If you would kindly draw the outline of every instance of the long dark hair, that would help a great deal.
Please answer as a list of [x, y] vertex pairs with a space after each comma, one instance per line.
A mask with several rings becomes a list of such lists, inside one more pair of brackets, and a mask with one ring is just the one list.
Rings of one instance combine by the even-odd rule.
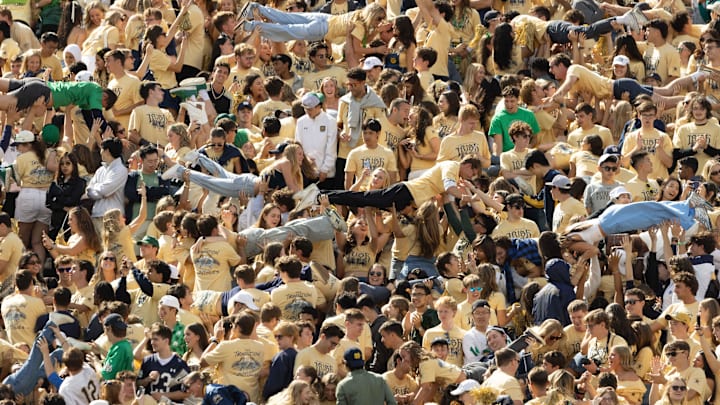
[[92, 219], [88, 211], [83, 207], [75, 207], [70, 210], [68, 214], [74, 216], [78, 227], [78, 233], [84, 238], [85, 242], [89, 248], [97, 252], [102, 252], [102, 242], [93, 224]]
[[204, 351], [209, 344], [209, 339], [205, 327], [201, 324], [196, 322], [187, 326], [186, 329], [191, 331], [199, 337], [199, 342], [200, 348]]
[[511, 25], [507, 23], [501, 23], [496, 27], [495, 32], [492, 38], [493, 48], [493, 59], [497, 67], [501, 70], [505, 70], [511, 67], [513, 62], [512, 57], [514, 39], [512, 34], [513, 30]]
[[393, 24], [396, 29], [395, 32], [399, 33], [394, 38], [403, 45], [407, 49], [412, 45], [416, 44], [416, 40], [414, 34], [414, 30], [411, 19], [404, 15], [400, 15], [393, 20]]
[[42, 165], [45, 165], [45, 159], [46, 159], [45, 155], [47, 148], [44, 142], [35, 140], [35, 141], [29, 143], [30, 146], [32, 151], [36, 154], [39, 161]]
[[615, 47], [614, 56], [618, 56], [620, 51], [624, 48], [625, 50], [625, 55], [632, 61], [644, 61], [642, 54], [639, 50], [636, 42], [634, 38], [629, 34], [624, 34], [618, 36], [615, 41]]
[[246, 76], [245, 81], [243, 88], [243, 95], [248, 96], [252, 96], [252, 92], [251, 89], [252, 85], [256, 80], [261, 79], [261, 76], [255, 73]]
[[[77, 156], [71, 152], [69, 153], [66, 152], [59, 160], [60, 163], [65, 159], [70, 160], [72, 167], [72, 171], [68, 179], [79, 178], [79, 168]], [[61, 183], [66, 181], [65, 176], [62, 170], [58, 170], [56, 176], [56, 182]]]
[[213, 43], [209, 64], [208, 71], [213, 72], [216, 60], [221, 54], [220, 46], [225, 44], [227, 41], [232, 43], [232, 39], [228, 37], [225, 33], [221, 33], [217, 39]]
[[411, 90], [408, 94], [406, 91], [405, 98], [410, 102], [412, 98], [412, 105], [418, 105], [422, 101], [425, 94], [425, 90], [423, 89], [419, 78], [415, 72], [408, 72], [403, 75], [401, 80], [403, 85], [411, 85]]
[[441, 94], [441, 96], [445, 96], [449, 106], [449, 110], [446, 116], [458, 116], [460, 108], [460, 99], [457, 93], [453, 91], [446, 91]]
[[425, 145], [426, 141], [425, 137], [427, 129], [432, 127], [432, 115], [425, 109], [421, 107], [412, 107], [416, 110], [417, 118], [417, 122], [413, 126], [413, 131], [415, 135], [416, 142], [421, 145]]
[[76, 1], [69, 1], [63, 8], [58, 29], [59, 49], [64, 49], [67, 45], [67, 38], [74, 27], [82, 24], [83, 20], [83, 8]]

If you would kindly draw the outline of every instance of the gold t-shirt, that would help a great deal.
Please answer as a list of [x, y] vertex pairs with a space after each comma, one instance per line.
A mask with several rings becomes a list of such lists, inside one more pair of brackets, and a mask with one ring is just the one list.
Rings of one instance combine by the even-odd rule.
[[150, 106], [146, 104], [137, 107], [132, 111], [129, 121], [128, 132], [136, 130], [143, 139], [152, 144], [158, 145], [164, 148], [168, 144], [167, 131], [167, 127], [175, 122], [171, 113], [167, 110], [163, 108]]
[[321, 354], [313, 345], [298, 352], [295, 359], [294, 368], [294, 374], [300, 366], [313, 366], [317, 372], [319, 378], [322, 378], [325, 374], [334, 373], [337, 371], [337, 364], [334, 358], [329, 354]]
[[[376, 148], [372, 149], [363, 144], [351, 150], [347, 156], [345, 171], [347, 173], [352, 173], [356, 180], [360, 178], [364, 169], [368, 168], [372, 171], [379, 168], [383, 168], [391, 173], [398, 171], [395, 153], [382, 145], [378, 145]], [[361, 186], [369, 186], [369, 178], [368, 182]]]
[[447, 161], [443, 162], [439, 162], [418, 178], [405, 182], [406, 186], [412, 195], [416, 205], [419, 206], [437, 195], [445, 192], [445, 186], [444, 181], [450, 181], [457, 182], [460, 178], [459, 173], [460, 163], [453, 161]]
[[457, 325], [448, 331], [444, 330], [441, 324], [427, 330], [423, 336], [422, 343], [423, 348], [429, 351], [430, 350], [432, 341], [436, 338], [444, 338], [448, 340], [449, 344], [449, 353], [446, 360], [449, 363], [459, 367], [463, 367], [464, 355], [462, 348], [463, 340], [466, 330], [460, 329]]
[[437, 161], [453, 160], [460, 161], [467, 156], [473, 156], [485, 158], [489, 160], [491, 156], [485, 134], [479, 131], [475, 131], [466, 135], [459, 135], [453, 134], [445, 137], [441, 140]]
[[[139, 92], [141, 80], [132, 75], [126, 74], [119, 79], [113, 78], [108, 84], [108, 89], [112, 90], [117, 96], [117, 100], [114, 105], [113, 109], [125, 109], [144, 101], [140, 96]], [[115, 114], [114, 118], [122, 124], [126, 130], [129, 126], [130, 117], [131, 113], [119, 115]]]
[[601, 99], [609, 98], [613, 96], [613, 80], [606, 78], [591, 70], [581, 65], [573, 64], [567, 70], [566, 79], [572, 75], [578, 79], [572, 86], [571, 91], [575, 93], [588, 92], [595, 95], [596, 98]]
[[647, 131], [640, 129], [632, 132], [626, 136], [623, 144], [622, 151], [622, 156], [629, 156], [630, 152], [634, 149], [637, 144], [639, 134], [642, 133], [642, 146], [640, 150], [647, 151], [652, 162], [653, 171], [647, 178], [667, 178], [668, 174], [668, 168], [662, 164], [657, 156], [656, 145], [663, 149], [668, 155], [672, 156], [673, 144], [667, 134], [653, 128]]
[[20, 181], [20, 186], [24, 188], [30, 188], [47, 189], [53, 181], [53, 174], [46, 166], [41, 163], [34, 151], [28, 151], [21, 154], [16, 158], [15, 167], [15, 171]]
[[26, 343], [32, 346], [35, 336], [35, 326], [37, 318], [41, 315], [47, 312], [46, 307], [40, 298], [18, 293], [3, 298], [1, 309], [2, 314], [8, 339], [12, 344], [22, 343]]
[[202, 357], [211, 365], [219, 364], [219, 383], [226, 385], [233, 385], [248, 393], [251, 401], [260, 402], [259, 373], [264, 366], [272, 360], [267, 351], [264, 344], [258, 340], [252, 339], [235, 339], [228, 341], [222, 341], [213, 349]]
[[318, 293], [311, 284], [299, 281], [285, 284], [272, 291], [271, 296], [271, 302], [279, 307], [282, 311], [283, 320], [289, 320], [294, 321], [298, 319], [302, 306], [308, 303], [314, 307], [318, 301]]
[[587, 130], [580, 128], [573, 130], [567, 137], [567, 143], [578, 150], [582, 149], [582, 142], [588, 135], [598, 135], [602, 139], [603, 147], [604, 148], [615, 144], [611, 131], [607, 128], [599, 125], [594, 125], [593, 127]]
[[194, 291], [202, 290], [227, 291], [231, 289], [232, 278], [230, 272], [230, 268], [239, 264], [241, 259], [229, 243], [225, 241], [219, 241], [215, 242], [205, 242], [197, 253], [191, 250], [190, 254], [195, 270], [196, 277]]
[[164, 90], [168, 90], [177, 86], [177, 83], [174, 72], [168, 70], [168, 67], [173, 63], [172, 58], [163, 51], [158, 49], [153, 49], [149, 61], [149, 68], [152, 70], [156, 80]]
[[[708, 145], [714, 148], [720, 148], [720, 126], [714, 118], [703, 125], [698, 125], [693, 122], [685, 124], [677, 128], [673, 137], [673, 147], [681, 149], [691, 149], [699, 139], [705, 137]], [[705, 151], [701, 151], [694, 155], [698, 161], [699, 172], [711, 158]]]

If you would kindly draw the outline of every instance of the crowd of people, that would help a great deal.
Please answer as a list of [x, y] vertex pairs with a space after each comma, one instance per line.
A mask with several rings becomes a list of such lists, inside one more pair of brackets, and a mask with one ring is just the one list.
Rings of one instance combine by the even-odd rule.
[[318, 404], [588, 404], [673, 405], [720, 404], [720, 281], [720, 223], [720, 2], [551, 0], [538, 1], [432, 0], [273, 0], [266, 3], [228, 0], [0, 1], [0, 187], [3, 191], [0, 218], [0, 405], [233, 404], [313, 405]]

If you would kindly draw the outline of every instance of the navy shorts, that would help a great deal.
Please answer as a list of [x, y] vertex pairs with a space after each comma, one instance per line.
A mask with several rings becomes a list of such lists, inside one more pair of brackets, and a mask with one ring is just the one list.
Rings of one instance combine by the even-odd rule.
[[17, 102], [16, 106], [18, 111], [26, 110], [33, 105], [38, 98], [45, 97], [46, 102], [50, 99], [51, 92], [50, 88], [41, 80], [37, 79], [26, 79], [22, 80], [10, 79], [8, 94], [17, 98]]
[[624, 78], [614, 80], [613, 89], [613, 95], [615, 99], [620, 100], [622, 99], [622, 93], [627, 92], [629, 93], [631, 103], [638, 95], [644, 94], [652, 96], [653, 92], [653, 86], [642, 85], [634, 79]]

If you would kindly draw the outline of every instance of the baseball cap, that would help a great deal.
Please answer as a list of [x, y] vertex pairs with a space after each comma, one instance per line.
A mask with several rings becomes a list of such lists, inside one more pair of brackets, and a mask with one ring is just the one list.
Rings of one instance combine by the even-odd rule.
[[612, 65], [618, 65], [627, 66], [631, 63], [628, 57], [624, 55], [618, 55], [614, 57]]
[[692, 327], [693, 322], [692, 315], [686, 311], [679, 310], [669, 314], [665, 315], [665, 319], [669, 321], [670, 320], [681, 322], [688, 326], [688, 327]]
[[605, 154], [619, 155], [622, 153], [621, 152], [620, 148], [616, 145], [610, 145], [605, 148], [603, 152]]
[[140, 240], [136, 242], [137, 245], [146, 245], [146, 244], [159, 248], [159, 243], [157, 239], [151, 236], [147, 235]]
[[279, 144], [273, 149], [268, 152], [270, 154], [282, 154], [286, 148], [289, 144], [288, 142], [283, 142]]
[[433, 339], [431, 343], [431, 348], [436, 345], [445, 345], [449, 346], [449, 341], [447, 338], [443, 337], [437, 337]]
[[609, 191], [609, 196], [611, 200], [614, 200], [620, 197], [621, 195], [626, 194], [631, 195], [631, 193], [623, 186], [619, 186]]
[[613, 163], [617, 163], [618, 161], [618, 156], [614, 154], [608, 154], [606, 153], [601, 156], [598, 161], [598, 165], [602, 165], [604, 163], [608, 161], [612, 161]]
[[60, 130], [56, 125], [52, 124], [47, 124], [42, 128], [41, 135], [42, 139], [46, 144], [51, 145], [56, 144], [60, 139]]
[[491, 10], [487, 12], [486, 12], [483, 17], [483, 25], [488, 26], [491, 21], [492, 20], [497, 18], [501, 16], [500, 12], [496, 10]]
[[175, 296], [169, 295], [165, 295], [159, 300], [159, 304], [162, 305], [174, 308], [178, 310], [180, 309], [180, 305], [179, 300]]
[[301, 103], [304, 108], [313, 108], [320, 104], [322, 102], [321, 101], [317, 94], [313, 92], [309, 92], [304, 95], [301, 100]]
[[234, 114], [226, 113], [220, 113], [222, 114], [218, 114], [214, 121], [214, 124], [217, 124], [220, 120], [225, 118], [230, 119], [230, 120], [235, 122], [236, 121], [236, 117]]
[[249, 131], [244, 128], [240, 128], [236, 130], [236, 135], [233, 144], [236, 146], [241, 148], [244, 145], [249, 141]]
[[179, 270], [177, 266], [171, 265], [167, 265], [169, 266], [171, 271], [171, 275], [170, 278], [174, 280], [176, 280], [180, 278]]
[[103, 323], [105, 327], [106, 326], [111, 327], [111, 326], [122, 329], [126, 329], [127, 325], [123, 319], [121, 315], [113, 313], [106, 317]]
[[21, 130], [15, 137], [14, 143], [13, 141], [11, 145], [11, 146], [15, 146], [19, 144], [28, 143], [35, 141], [35, 134], [32, 132], [28, 130]]
[[93, 76], [91, 72], [85, 70], [77, 73], [75, 77], [75, 81], [78, 82], [89, 82], [93, 81]]
[[480, 383], [472, 379], [466, 379], [459, 384], [456, 389], [449, 393], [454, 396], [458, 396], [470, 391], [481, 387]]
[[646, 75], [646, 79], [653, 79], [659, 82], [662, 82], [662, 80], [661, 76], [657, 73], [653, 73], [647, 76]]
[[382, 61], [378, 58], [374, 56], [373, 56], [366, 58], [363, 63], [362, 69], [366, 71], [368, 71], [376, 67], [382, 67], [383, 65]]
[[247, 101], [242, 101], [244, 102], [239, 103], [236, 109], [238, 111], [240, 111], [242, 109], [248, 109], [252, 111], [253, 109], [253, 107], [251, 103]]
[[484, 307], [488, 308], [492, 308], [491, 307], [488, 301], [483, 299], [479, 299], [474, 302], [473, 301], [471, 312], [473, 312], [478, 308]]
[[560, 189], [570, 189], [571, 187], [571, 183], [568, 177], [567, 177], [563, 175], [556, 175], [551, 182], [546, 182], [545, 184], [549, 186], [557, 187]]
[[351, 348], [346, 350], [343, 357], [348, 367], [353, 368], [359, 368], [364, 366], [364, 362], [362, 353], [360, 349], [356, 348]]
[[228, 302], [228, 310], [233, 307], [235, 303], [239, 303], [244, 305], [250, 309], [254, 311], [258, 311], [259, 309], [255, 303], [251, 294], [245, 291], [241, 290], [231, 297]]

